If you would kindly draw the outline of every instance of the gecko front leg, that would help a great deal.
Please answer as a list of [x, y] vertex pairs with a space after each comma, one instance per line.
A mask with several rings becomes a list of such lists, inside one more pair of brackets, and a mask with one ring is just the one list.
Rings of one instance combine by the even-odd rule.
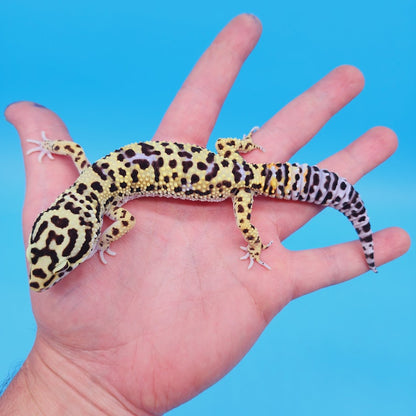
[[72, 141], [64, 140], [52, 140], [48, 138], [43, 130], [41, 133], [42, 140], [27, 139], [26, 141], [38, 145], [35, 147], [30, 149], [25, 153], [28, 155], [35, 152], [39, 152], [38, 159], [40, 163], [45, 155], [50, 159], [54, 159], [53, 154], [68, 156], [72, 159], [79, 173], [80, 173], [87, 167], [91, 165], [87, 158], [84, 151], [80, 145]]
[[135, 223], [135, 219], [133, 215], [123, 208], [119, 207], [114, 207], [107, 211], [106, 215], [115, 222], [108, 227], [101, 235], [97, 244], [97, 251], [99, 251], [99, 255], [101, 260], [104, 264], [108, 264], [104, 256], [104, 253], [115, 256], [117, 254], [108, 248], [112, 242], [117, 240], [127, 233], [134, 227]]

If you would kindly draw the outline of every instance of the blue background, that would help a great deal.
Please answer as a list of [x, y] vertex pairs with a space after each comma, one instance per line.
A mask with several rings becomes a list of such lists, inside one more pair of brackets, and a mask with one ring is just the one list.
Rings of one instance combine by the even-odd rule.
[[[175, 94], [197, 59], [224, 25], [237, 14], [247, 11], [256, 14], [263, 22], [263, 34], [259, 44], [243, 68], [224, 106], [212, 136], [241, 135], [255, 125], [261, 125], [281, 107], [338, 65], [348, 63], [360, 67], [366, 78], [366, 87], [362, 94], [328, 123], [311, 143], [297, 155], [296, 160], [313, 164], [339, 150], [374, 125], [386, 125], [398, 132], [400, 148], [391, 159], [361, 180], [357, 188], [365, 197], [375, 230], [392, 225], [402, 226], [415, 238], [415, 82], [416, 4], [413, 0], [379, 1], [351, 0], [342, 3], [331, 0], [265, 1], [217, 1], [201, 2], [77, 1], [66, 2], [3, 0], [0, 7], [0, 108], [15, 100], [34, 100], [56, 111], [67, 124], [73, 137], [83, 145], [92, 160], [132, 140], [150, 138]], [[341, 285], [325, 289], [294, 301], [275, 318], [243, 361], [221, 381], [190, 402], [172, 411], [170, 415], [251, 414], [318, 415], [416, 415], [416, 359], [415, 252], [412, 248], [405, 256], [381, 268], [377, 279], [369, 274]], [[0, 248], [2, 271], [0, 278], [0, 379], [5, 379], [19, 367], [30, 350], [36, 329], [29, 302], [20, 217], [24, 194], [23, 160], [16, 131], [4, 119], [0, 121], [0, 134], [3, 152], [0, 174], [2, 208]], [[327, 210], [284, 244], [294, 249], [321, 246], [355, 238], [353, 229], [343, 217]]]

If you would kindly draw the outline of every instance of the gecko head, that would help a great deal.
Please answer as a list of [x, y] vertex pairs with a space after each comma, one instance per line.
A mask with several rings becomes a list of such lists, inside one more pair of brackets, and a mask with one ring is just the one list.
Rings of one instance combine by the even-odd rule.
[[33, 291], [42, 291], [49, 288], [60, 280], [84, 261], [93, 253], [101, 224], [97, 224], [96, 218], [92, 219], [95, 214], [80, 206], [75, 207], [72, 202], [65, 202], [65, 206], [60, 206], [59, 200], [47, 210], [40, 214], [33, 225], [26, 254], [30, 269], [29, 274], [29, 285]]

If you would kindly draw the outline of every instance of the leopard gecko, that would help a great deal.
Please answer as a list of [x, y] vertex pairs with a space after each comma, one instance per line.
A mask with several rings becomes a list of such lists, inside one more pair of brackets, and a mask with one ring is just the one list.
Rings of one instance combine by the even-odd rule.
[[[373, 239], [368, 216], [362, 200], [357, 192], [347, 180], [330, 171], [306, 164], [288, 163], [249, 163], [239, 154], [262, 148], [252, 141], [253, 130], [241, 139], [231, 138], [221, 138], [216, 141], [217, 154], [201, 146], [165, 141], [152, 141], [136, 143], [125, 146], [90, 164], [81, 146], [71, 141], [49, 140], [42, 131], [42, 140], [27, 140], [36, 144], [28, 153], [39, 152], [39, 162], [45, 155], [53, 160], [53, 154], [65, 155], [71, 157], [79, 172], [79, 178], [53, 202], [51, 206], [39, 215], [33, 225], [26, 254], [30, 268], [29, 285], [34, 291], [41, 291], [49, 288], [98, 251], [102, 262], [107, 263], [104, 254], [115, 255], [109, 245], [134, 227], [135, 219], [122, 205], [131, 199], [154, 196], [178, 198], [197, 201], [222, 201], [231, 197], [237, 225], [247, 245], [241, 248], [246, 251], [241, 259], [249, 259], [248, 269], [256, 262], [268, 269], [270, 268], [260, 257], [261, 252], [271, 244], [262, 244], [257, 228], [250, 221], [254, 196], [266, 196], [278, 199], [302, 201], [335, 208], [346, 216], [352, 223], [359, 237], [369, 269], [375, 271]], [[102, 232], [103, 219], [105, 215], [115, 222]]]

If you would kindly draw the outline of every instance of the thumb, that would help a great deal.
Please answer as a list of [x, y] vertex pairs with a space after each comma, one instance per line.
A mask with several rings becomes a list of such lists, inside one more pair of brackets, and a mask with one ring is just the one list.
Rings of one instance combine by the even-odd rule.
[[28, 151], [37, 145], [26, 140], [42, 140], [42, 130], [47, 138], [54, 140], [71, 140], [69, 133], [64, 123], [55, 113], [40, 105], [32, 102], [21, 101], [10, 105], [5, 109], [5, 117], [16, 129], [20, 137], [26, 174], [26, 193], [23, 214], [23, 228], [26, 236], [38, 213], [50, 206], [57, 196], [73, 182], [77, 176], [77, 172], [70, 159], [57, 156], [54, 161], [44, 157], [40, 164], [36, 152], [27, 155]]

